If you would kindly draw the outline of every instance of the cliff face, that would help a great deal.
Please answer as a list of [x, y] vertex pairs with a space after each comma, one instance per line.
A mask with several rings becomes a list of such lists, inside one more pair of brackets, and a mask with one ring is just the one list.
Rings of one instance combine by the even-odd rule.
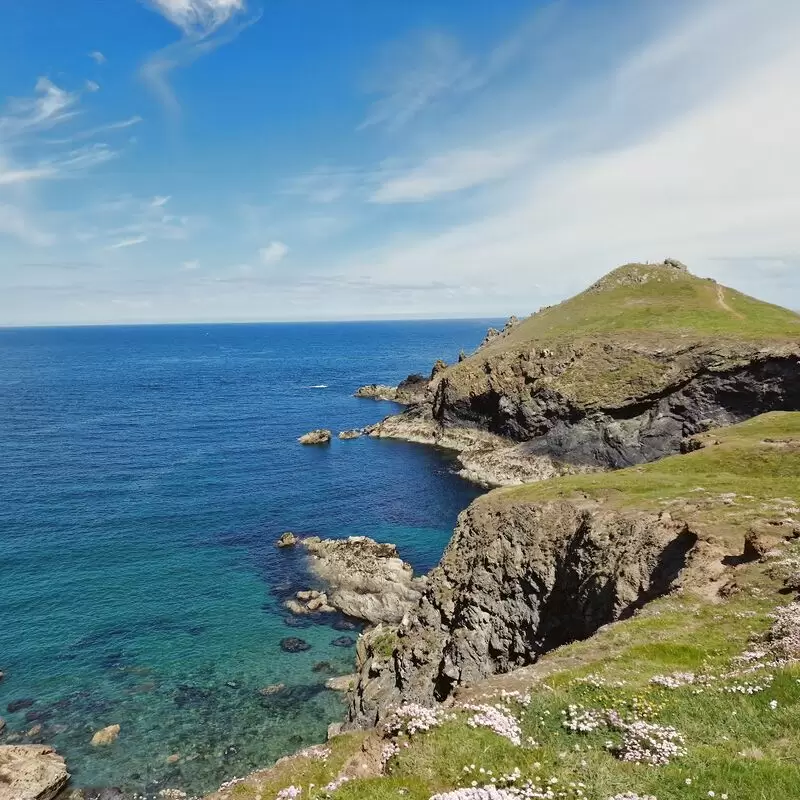
[[570, 476], [495, 491], [478, 499], [463, 513], [439, 566], [431, 573], [421, 598], [396, 628], [379, 628], [359, 639], [357, 655], [359, 678], [351, 698], [349, 718], [353, 726], [373, 725], [392, 707], [403, 702], [431, 703], [447, 699], [456, 688], [535, 662], [543, 653], [568, 642], [586, 638], [606, 624], [630, 615], [650, 600], [679, 586], [714, 595], [730, 577], [730, 567], [769, 552], [779, 539], [796, 537], [800, 522], [800, 413], [767, 414], [739, 425], [706, 433], [684, 443], [687, 453], [623, 470]]
[[527, 445], [527, 452], [569, 464], [614, 468], [650, 461], [679, 451], [682, 439], [716, 426], [730, 425], [768, 411], [800, 409], [800, 346], [796, 343], [674, 343], [666, 346], [657, 337], [639, 336], [636, 342], [615, 339], [566, 345], [557, 351], [532, 349], [499, 353], [456, 366], [442, 375], [435, 388], [431, 411], [432, 420], [444, 427], [473, 426]]
[[387, 709], [402, 702], [430, 703], [446, 699], [457, 685], [465, 684], [533, 662], [541, 653], [566, 642], [589, 635], [605, 624], [627, 615], [651, 598], [667, 591], [682, 570], [697, 538], [685, 523], [674, 522], [666, 515], [615, 512], [593, 503], [552, 502], [505, 505], [486, 500], [474, 503], [461, 517], [440, 565], [430, 574], [428, 586], [419, 604], [405, 619], [396, 633], [380, 629], [361, 638], [358, 655], [359, 685], [351, 700], [350, 721], [359, 724], [374, 724]]

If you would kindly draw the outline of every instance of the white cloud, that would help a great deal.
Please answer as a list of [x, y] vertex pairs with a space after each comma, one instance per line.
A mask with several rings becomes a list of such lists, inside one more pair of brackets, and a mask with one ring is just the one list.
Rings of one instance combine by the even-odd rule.
[[148, 237], [144, 235], [124, 239], [109, 245], [108, 249], [112, 250], [128, 248], [134, 246], [144, 243], [148, 241]]
[[87, 80], [85, 84], [87, 91], [94, 93], [100, 90], [100, 85], [96, 82], [92, 80]]
[[172, 196], [154, 196], [150, 202], [151, 207], [156, 208], [160, 208], [164, 206], [168, 203]]
[[281, 261], [288, 254], [289, 250], [288, 246], [282, 242], [277, 240], [271, 242], [266, 246], [259, 250], [259, 256], [262, 263], [266, 265], [274, 265]]
[[396, 172], [385, 178], [371, 196], [371, 202], [383, 204], [418, 202], [499, 180], [506, 177], [530, 157], [529, 146], [511, 145], [497, 145], [493, 148], [479, 149], [457, 149], [430, 157], [419, 165], [403, 172]]
[[107, 59], [103, 53], [97, 50], [88, 53], [89, 58], [93, 60], [99, 65], [106, 63]]
[[203, 35], [220, 27], [236, 14], [244, 11], [246, 7], [244, 0], [151, 0], [150, 4], [171, 22], [179, 27], [187, 34], [199, 34]]
[[200, 268], [200, 264], [199, 260], [189, 260], [183, 262], [180, 267], [181, 271], [195, 271]]

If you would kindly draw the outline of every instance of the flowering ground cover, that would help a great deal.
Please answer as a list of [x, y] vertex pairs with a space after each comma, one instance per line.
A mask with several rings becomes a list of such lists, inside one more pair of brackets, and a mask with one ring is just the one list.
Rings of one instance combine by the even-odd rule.
[[[485, 695], [472, 695], [468, 702], [434, 710], [408, 706], [400, 708], [381, 731], [383, 775], [366, 778], [346, 775], [346, 765], [358, 762], [364, 742], [376, 734], [346, 734], [335, 738], [323, 749], [226, 789], [225, 797], [234, 800], [273, 800], [279, 796], [315, 800], [431, 800], [510, 800], [514, 798], [556, 798], [690, 800], [784, 800], [797, 796], [800, 778], [800, 670], [797, 634], [800, 629], [800, 604], [770, 590], [764, 571], [754, 566], [751, 580], [737, 595], [715, 604], [690, 596], [658, 600], [633, 619], [611, 626], [590, 640], [561, 648], [527, 671], [528, 689], [520, 691], [519, 676], [508, 675], [510, 690], [491, 682]], [[757, 691], [731, 690], [746, 684], [763, 687]]]

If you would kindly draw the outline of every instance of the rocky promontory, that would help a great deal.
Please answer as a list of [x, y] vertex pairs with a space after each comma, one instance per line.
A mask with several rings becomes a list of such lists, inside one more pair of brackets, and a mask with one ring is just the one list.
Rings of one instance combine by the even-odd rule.
[[463, 475], [487, 485], [507, 485], [579, 471], [620, 468], [657, 459], [680, 450], [682, 440], [712, 427], [733, 424], [768, 411], [800, 409], [800, 315], [692, 275], [681, 263], [670, 259], [661, 264], [630, 264], [611, 272], [584, 292], [556, 306], [546, 308], [492, 336], [471, 356], [433, 372], [423, 401], [367, 430], [373, 436], [423, 442], [460, 451]]
[[310, 570], [326, 585], [325, 602], [345, 614], [375, 625], [383, 622], [398, 623], [408, 609], [420, 599], [426, 580], [414, 576], [413, 569], [400, 558], [395, 545], [378, 543], [368, 537], [351, 537], [341, 540], [321, 539], [317, 536], [301, 540], [308, 553]]
[[420, 374], [412, 374], [395, 386], [380, 384], [371, 384], [360, 387], [354, 392], [354, 397], [394, 402], [398, 404], [410, 406], [425, 401], [428, 384], [428, 379]]

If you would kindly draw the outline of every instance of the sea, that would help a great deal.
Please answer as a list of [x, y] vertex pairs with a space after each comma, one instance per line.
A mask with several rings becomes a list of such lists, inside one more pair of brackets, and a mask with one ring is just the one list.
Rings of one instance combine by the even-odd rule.
[[[338, 615], [317, 619], [290, 616], [282, 602], [311, 582], [300, 551], [274, 547], [283, 531], [326, 537], [365, 535], [394, 544], [419, 573], [431, 569], [442, 555], [458, 515], [481, 491], [455, 475], [450, 454], [420, 445], [367, 438], [303, 447], [296, 437], [319, 426], [339, 430], [365, 426], [401, 409], [394, 405], [351, 396], [365, 382], [395, 384], [411, 372], [427, 373], [437, 357], [453, 362], [461, 349], [474, 349], [494, 320], [336, 323], [0, 329], [0, 672], [0, 714], [6, 723], [0, 742], [48, 743], [65, 756], [75, 787], [118, 787], [128, 796], [156, 797], [166, 787], [200, 795], [311, 743], [324, 741], [328, 724], [344, 717], [342, 697], [324, 687], [328, 677], [352, 672], [358, 625]], [[94, 731], [119, 724], [118, 740], [103, 748], [90, 744]], [[288, 636], [302, 638], [311, 648], [301, 652], [284, 652], [279, 643]]]

